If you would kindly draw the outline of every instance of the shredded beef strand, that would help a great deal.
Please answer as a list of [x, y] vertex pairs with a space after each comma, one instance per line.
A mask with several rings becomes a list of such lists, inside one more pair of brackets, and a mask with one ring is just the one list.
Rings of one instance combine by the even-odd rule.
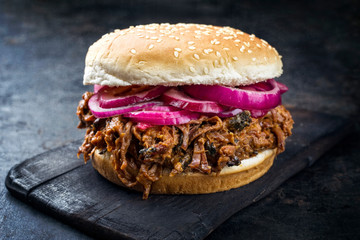
[[140, 170], [136, 178], [139, 183], [143, 185], [144, 189], [143, 195], [143, 199], [147, 199], [149, 194], [150, 194], [151, 188], [152, 183], [158, 180], [160, 176], [162, 169], [161, 165], [157, 164], [142, 164], [140, 168]]
[[93, 95], [93, 93], [89, 92], [85, 92], [82, 97], [84, 99], [80, 100], [80, 101], [78, 105], [76, 114], [78, 115], [80, 121], [78, 125], [78, 128], [85, 128], [91, 125], [95, 120], [96, 119], [92, 114], [88, 106], [88, 102], [89, 100]]

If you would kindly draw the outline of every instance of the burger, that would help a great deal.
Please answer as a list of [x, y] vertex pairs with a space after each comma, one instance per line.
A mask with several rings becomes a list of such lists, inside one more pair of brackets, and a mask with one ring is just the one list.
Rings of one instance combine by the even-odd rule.
[[91, 159], [93, 167], [105, 178], [116, 184], [142, 192], [144, 200], [151, 194], [202, 194], [224, 191], [242, 186], [259, 178], [269, 170], [276, 156], [285, 150], [285, 139], [291, 135], [293, 120], [289, 112], [281, 103], [281, 95], [287, 91], [287, 86], [273, 79], [282, 75], [282, 64], [281, 57], [275, 49], [264, 40], [230, 27], [224, 27], [196, 24], [151, 24], [132, 27], [106, 34], [89, 48], [85, 62], [84, 85], [94, 84], [94, 92], [85, 92], [76, 111], [80, 121], [78, 128], [87, 128], [83, 144], [79, 148], [78, 155], [83, 154], [85, 162]]

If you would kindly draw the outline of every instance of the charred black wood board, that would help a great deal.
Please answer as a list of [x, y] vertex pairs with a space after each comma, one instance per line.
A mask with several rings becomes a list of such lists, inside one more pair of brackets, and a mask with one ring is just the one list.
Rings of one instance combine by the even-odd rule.
[[270, 193], [286, 180], [301, 170], [312, 164], [324, 153], [344, 137], [350, 130], [350, 122], [340, 117], [302, 110], [291, 109], [295, 122], [293, 135], [288, 139], [285, 152], [278, 156], [269, 172], [255, 182], [240, 188], [224, 192], [204, 195], [150, 195], [149, 200], [142, 200], [142, 194], [121, 188], [109, 182], [103, 178], [92, 168], [91, 164], [84, 164], [82, 160], [76, 157], [77, 148], [83, 140], [76, 141], [66, 146], [51, 150], [27, 160], [15, 166], [10, 170], [6, 179], [6, 186], [13, 195], [33, 206], [77, 228], [94, 237], [113, 239], [203, 239], [213, 230], [233, 214]]

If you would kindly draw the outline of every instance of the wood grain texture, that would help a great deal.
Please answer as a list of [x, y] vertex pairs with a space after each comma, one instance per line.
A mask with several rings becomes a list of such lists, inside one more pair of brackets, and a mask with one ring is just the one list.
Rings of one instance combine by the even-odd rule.
[[348, 120], [338, 117], [302, 110], [291, 109], [295, 122], [293, 136], [288, 139], [285, 152], [278, 156], [269, 172], [256, 181], [243, 187], [225, 192], [205, 195], [181, 195], [177, 196], [151, 195], [148, 200], [144, 201], [139, 193], [120, 188], [104, 179], [92, 168], [91, 164], [84, 165], [81, 160], [76, 158], [76, 149], [81, 141], [74, 142], [67, 146], [55, 149], [27, 160], [11, 169], [6, 179], [6, 186], [11, 193], [33, 206], [95, 237], [134, 239], [202, 239], [233, 214], [264, 197], [293, 175], [308, 166], [313, 164], [318, 158], [348, 133], [350, 124]]

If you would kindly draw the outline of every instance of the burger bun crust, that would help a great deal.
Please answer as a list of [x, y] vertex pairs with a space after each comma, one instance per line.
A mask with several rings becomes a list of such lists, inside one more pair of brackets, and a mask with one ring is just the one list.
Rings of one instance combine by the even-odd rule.
[[282, 72], [282, 64], [281, 57], [276, 50], [265, 41], [235, 28], [196, 24], [151, 24], [138, 26], [116, 31], [105, 35], [90, 47], [86, 57], [84, 80], [85, 85], [93, 84], [113, 86], [146, 85], [164, 85], [171, 86], [197, 84], [235, 86], [251, 84], [280, 76]]
[[[209, 174], [193, 173], [180, 173], [174, 176], [169, 176], [170, 170], [166, 169], [163, 170], [162, 175], [158, 181], [153, 182], [151, 189], [151, 194], [204, 194], [225, 191], [245, 185], [263, 176], [271, 167], [276, 156], [276, 149], [272, 149], [263, 151], [256, 156], [249, 159], [243, 160], [239, 166], [227, 167], [223, 168], [219, 174], [213, 173]], [[107, 152], [100, 154], [99, 150], [96, 150], [93, 157], [92, 162], [93, 167], [104, 177], [108, 180], [118, 185], [125, 187], [125, 186], [118, 177], [117, 173], [114, 169], [111, 159], [111, 153]], [[138, 184], [133, 187], [133, 189], [141, 192], [144, 190], [142, 184]]]

